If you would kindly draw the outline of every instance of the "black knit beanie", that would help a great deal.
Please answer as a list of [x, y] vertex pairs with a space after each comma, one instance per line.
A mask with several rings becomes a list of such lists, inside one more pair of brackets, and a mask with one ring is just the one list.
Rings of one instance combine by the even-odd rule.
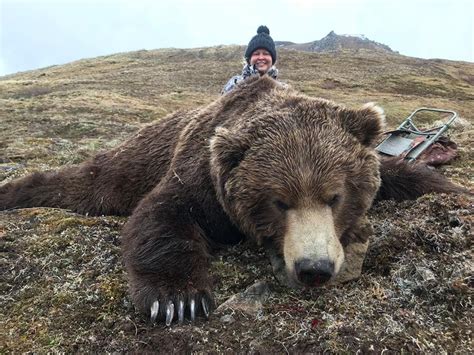
[[252, 38], [249, 43], [244, 56], [249, 65], [251, 54], [256, 50], [260, 48], [266, 49], [271, 55], [273, 64], [275, 64], [277, 59], [277, 55], [274, 42], [270, 36], [270, 32], [267, 27], [262, 25], [258, 27], [257, 31], [257, 35]]

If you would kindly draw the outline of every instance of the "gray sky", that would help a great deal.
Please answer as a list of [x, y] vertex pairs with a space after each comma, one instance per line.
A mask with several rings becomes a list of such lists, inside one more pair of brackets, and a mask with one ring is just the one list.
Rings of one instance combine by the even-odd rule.
[[184, 48], [211, 46], [222, 44], [247, 44], [260, 24], [267, 24], [274, 40], [287, 40], [300, 43], [318, 40], [333, 30], [338, 34], [364, 34], [370, 39], [387, 45], [404, 55], [425, 58], [439, 58], [474, 62], [474, 0], [239, 0], [233, 1], [215, 0], [0, 0], [0, 75], [65, 63], [80, 59], [128, 51], [171, 47]]

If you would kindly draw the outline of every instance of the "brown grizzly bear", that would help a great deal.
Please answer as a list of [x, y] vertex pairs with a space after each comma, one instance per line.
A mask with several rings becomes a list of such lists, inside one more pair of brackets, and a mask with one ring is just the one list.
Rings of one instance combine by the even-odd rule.
[[[114, 214], [131, 215], [123, 231], [122, 249], [129, 280], [130, 295], [136, 306], [154, 320], [164, 318], [168, 326], [175, 317], [180, 321], [200, 315], [208, 316], [213, 304], [211, 292], [212, 286], [208, 270], [212, 245], [235, 243], [247, 237], [272, 245], [283, 260], [290, 283], [294, 285], [318, 286], [334, 278], [340, 270], [345, 258], [345, 247], [354, 242], [365, 242], [367, 236], [360, 233], [362, 222], [380, 187], [380, 161], [373, 148], [383, 126], [383, 112], [375, 105], [367, 105], [357, 110], [347, 109], [329, 101], [307, 97], [282, 86], [268, 77], [250, 79], [235, 90], [203, 108], [187, 112], [179, 112], [141, 130], [125, 143], [82, 164], [55, 172], [37, 173], [0, 186], [0, 209], [40, 206], [59, 207], [90, 215]], [[409, 197], [434, 190], [449, 191], [450, 187], [422, 185], [421, 190], [402, 196]], [[384, 187], [382, 197], [393, 197], [404, 191]], [[387, 169], [397, 172], [398, 162]], [[419, 183], [421, 174], [411, 174]]]

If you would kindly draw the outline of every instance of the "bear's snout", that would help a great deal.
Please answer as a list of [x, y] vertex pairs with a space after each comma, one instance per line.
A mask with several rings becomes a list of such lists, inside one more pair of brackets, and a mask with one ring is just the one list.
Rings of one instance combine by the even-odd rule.
[[335, 267], [334, 263], [327, 259], [315, 261], [310, 259], [301, 259], [295, 262], [295, 269], [297, 280], [306, 286], [312, 287], [316, 287], [324, 284], [330, 280], [335, 273]]
[[288, 276], [296, 286], [304, 285], [310, 287], [319, 286], [328, 282], [338, 274], [344, 261], [344, 251], [336, 232], [332, 209], [327, 206], [320, 206], [315, 208], [298, 209], [290, 210], [287, 214], [287, 228], [283, 240], [283, 254]]

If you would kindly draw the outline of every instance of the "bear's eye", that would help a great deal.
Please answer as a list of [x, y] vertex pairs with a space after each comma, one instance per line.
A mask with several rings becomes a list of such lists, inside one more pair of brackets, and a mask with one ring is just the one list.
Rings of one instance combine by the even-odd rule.
[[290, 209], [289, 205], [284, 202], [280, 200], [275, 200], [274, 203], [277, 208], [282, 211], [286, 211]]
[[336, 194], [334, 195], [329, 199], [327, 203], [330, 207], [334, 207], [340, 200], [340, 195]]

